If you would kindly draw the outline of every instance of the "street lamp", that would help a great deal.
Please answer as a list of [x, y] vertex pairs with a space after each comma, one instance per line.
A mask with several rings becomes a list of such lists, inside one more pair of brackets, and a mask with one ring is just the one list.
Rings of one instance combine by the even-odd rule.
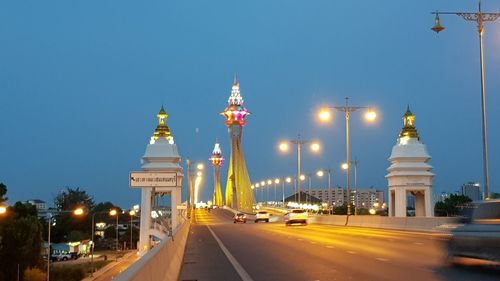
[[110, 216], [116, 216], [116, 230], [115, 228], [116, 236], [115, 243], [116, 251], [118, 251], [118, 225], [119, 211], [118, 213], [117, 209], [111, 209], [109, 213]]
[[[325, 172], [328, 173], [328, 203], [329, 209], [330, 211], [331, 207], [332, 203], [331, 202], [332, 197], [331, 188], [331, 169], [325, 169], [317, 171], [317, 176], [319, 177], [323, 177]], [[330, 214], [331, 214], [330, 212], [329, 210], [329, 215]]]
[[137, 215], [135, 210], [131, 210], [129, 211], [130, 219], [130, 248], [133, 249], [133, 230], [132, 232], [133, 226], [133, 216]]
[[[365, 106], [349, 106], [349, 97], [345, 97], [345, 106], [325, 107], [321, 108], [319, 115], [320, 120], [324, 121], [328, 121], [331, 119], [331, 115], [330, 110], [334, 109], [341, 112], [344, 112], [345, 116], [345, 124], [346, 146], [346, 163], [350, 163], [350, 144], [349, 125], [349, 121], [350, 113], [355, 111], [359, 109], [368, 109], [364, 117], [369, 121], [373, 121], [376, 119], [377, 115], [373, 108]], [[348, 195], [350, 194], [350, 164], [347, 167], [346, 179], [347, 178], [346, 190]], [[351, 205], [349, 200], [347, 207], [347, 215], [349, 216], [351, 213]]]
[[431, 29], [437, 33], [445, 29], [441, 25], [439, 15], [442, 14], [449, 15], [449, 14], [461, 16], [465, 20], [477, 23], [477, 28], [479, 35], [480, 63], [481, 87], [481, 99], [482, 121], [482, 130], [483, 152], [483, 161], [484, 183], [485, 200], [489, 200], [489, 184], [488, 161], [487, 131], [486, 120], [486, 108], [485, 85], [484, 67], [483, 44], [484, 22], [494, 22], [500, 17], [500, 13], [484, 13], [481, 9], [481, 1], [479, 0], [478, 3], [478, 12], [474, 13], [464, 12], [438, 12], [438, 11], [431, 13], [436, 15], [435, 22], [435, 26]]
[[[84, 210], [81, 208], [77, 208], [73, 210], [55, 211], [51, 212], [47, 214], [48, 218], [48, 243], [47, 241], [48, 246], [47, 265], [47, 281], [51, 280], [50, 279], [50, 270], [51, 250], [51, 227], [52, 223], [53, 213], [59, 214], [64, 213], [72, 213], [77, 216], [80, 216], [84, 214]], [[1, 209], [0, 212], [1, 214]]]
[[[288, 143], [291, 143], [297, 146], [297, 178], [299, 178], [301, 174], [301, 146], [308, 143], [311, 143], [310, 149], [314, 152], [318, 152], [320, 150], [320, 146], [319, 143], [315, 142], [311, 142], [310, 140], [302, 140], [300, 137], [300, 133], [297, 138], [298, 139], [287, 140], [280, 142], [279, 147], [280, 150], [284, 152], [288, 151], [289, 148]], [[300, 180], [297, 180], [297, 185], [298, 201], [299, 205], [301, 200], [300, 196], [301, 188]]]
[[270, 179], [268, 180], [267, 181], [267, 203], [269, 204], [270, 199], [269, 190], [271, 187], [273, 181]]
[[7, 210], [7, 207], [3, 205], [0, 205], [0, 215], [2, 215], [6, 214]]
[[276, 188], [277, 184], [281, 183], [280, 182], [280, 179], [278, 178], [277, 177], [274, 181], [274, 204], [276, 207], [277, 203], [277, 192]]

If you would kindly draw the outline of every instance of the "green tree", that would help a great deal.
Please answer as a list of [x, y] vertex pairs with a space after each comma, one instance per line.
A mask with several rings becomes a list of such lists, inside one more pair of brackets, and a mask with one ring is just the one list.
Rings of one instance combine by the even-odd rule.
[[[56, 243], [61, 242], [70, 242], [69, 235], [72, 231], [79, 231], [85, 234], [89, 239], [91, 234], [91, 218], [89, 215], [81, 216], [76, 216], [69, 212], [64, 212], [54, 216], [54, 226], [52, 229], [52, 241]], [[82, 208], [87, 211], [94, 209], [94, 202], [91, 196], [90, 196], [83, 190], [76, 188], [75, 189], [67, 187], [64, 191], [60, 192], [56, 197], [54, 201], [56, 207], [58, 211], [70, 211], [78, 208]]]
[[456, 195], [452, 194], [450, 197], [446, 198], [442, 201], [436, 202], [435, 207], [435, 216], [456, 216], [461, 214], [463, 209], [467, 207], [468, 203], [473, 202], [468, 196], [462, 195]]
[[490, 198], [493, 199], [500, 199], [500, 193], [496, 193], [494, 192], [490, 194]]
[[7, 192], [7, 188], [6, 185], [0, 182], [0, 203], [4, 202], [8, 200], [9, 199], [5, 196]]
[[0, 280], [16, 280], [17, 274], [17, 269], [19, 264], [20, 272], [24, 272], [25, 268], [37, 266], [40, 261], [41, 257], [41, 245], [42, 241], [41, 234], [42, 227], [37, 217], [37, 212], [35, 206], [18, 202], [13, 207], [9, 207], [6, 216], [0, 220]]

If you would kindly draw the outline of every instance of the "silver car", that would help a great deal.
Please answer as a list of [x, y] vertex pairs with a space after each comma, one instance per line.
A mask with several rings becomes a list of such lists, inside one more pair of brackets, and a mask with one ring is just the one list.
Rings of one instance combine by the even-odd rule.
[[471, 219], [468, 223], [453, 230], [452, 235], [448, 243], [448, 257], [450, 262], [455, 263], [457, 257], [461, 257], [477, 259], [496, 263], [500, 263], [500, 200], [491, 200], [473, 204]]

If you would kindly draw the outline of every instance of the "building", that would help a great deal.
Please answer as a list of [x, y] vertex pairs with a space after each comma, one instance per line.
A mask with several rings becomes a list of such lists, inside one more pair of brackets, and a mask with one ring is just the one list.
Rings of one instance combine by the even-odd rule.
[[[384, 192], [373, 188], [369, 188], [367, 189], [357, 189], [351, 191], [351, 200], [354, 205], [360, 208], [371, 208], [375, 203], [379, 203], [381, 206], [385, 201]], [[326, 203], [330, 206], [342, 206], [347, 200], [347, 193], [345, 189], [341, 187], [335, 187], [330, 190], [326, 189], [311, 189], [311, 195], [319, 199], [324, 203]], [[303, 191], [307, 194], [309, 194], [308, 190]]]
[[463, 195], [467, 196], [474, 201], [478, 201], [483, 199], [482, 198], [480, 188], [480, 184], [476, 182], [469, 182], [462, 185], [460, 190], [460, 194]]
[[34, 205], [39, 213], [42, 212], [46, 212], [48, 208], [47, 207], [47, 203], [45, 201], [38, 199], [30, 199], [25, 202]]

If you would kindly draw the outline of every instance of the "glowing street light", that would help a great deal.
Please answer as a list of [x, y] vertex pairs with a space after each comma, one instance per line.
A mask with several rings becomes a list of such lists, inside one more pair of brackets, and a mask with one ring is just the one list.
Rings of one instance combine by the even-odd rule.
[[[326, 107], [322, 107], [318, 115], [321, 121], [328, 121], [331, 119], [325, 117], [329, 116], [325, 113], [333, 109], [342, 112], [344, 112], [345, 116], [345, 124], [346, 146], [346, 163], [350, 163], [350, 142], [349, 125], [349, 121], [350, 113], [355, 111], [359, 109], [368, 109], [365, 116], [368, 121], [373, 121], [376, 119], [377, 115], [373, 109], [374, 108], [363, 106], [350, 106], [348, 102], [350, 98], [346, 97], [345, 106]], [[350, 194], [350, 165], [347, 165], [346, 172], [347, 181], [346, 188], [347, 194]], [[350, 199], [347, 206], [347, 215], [349, 216], [351, 213], [351, 204]]]
[[197, 165], [197, 169], [201, 171], [202, 170], [204, 169], [204, 164], [202, 163], [198, 163]]
[[7, 207], [2, 205], [0, 205], [0, 215], [6, 214], [7, 210]]
[[116, 223], [115, 236], [116, 234], [115, 241], [116, 239], [115, 243], [116, 251], [118, 251], [118, 225], [119, 211], [118, 213], [117, 209], [111, 209], [109, 213], [110, 216], [116, 216]]

